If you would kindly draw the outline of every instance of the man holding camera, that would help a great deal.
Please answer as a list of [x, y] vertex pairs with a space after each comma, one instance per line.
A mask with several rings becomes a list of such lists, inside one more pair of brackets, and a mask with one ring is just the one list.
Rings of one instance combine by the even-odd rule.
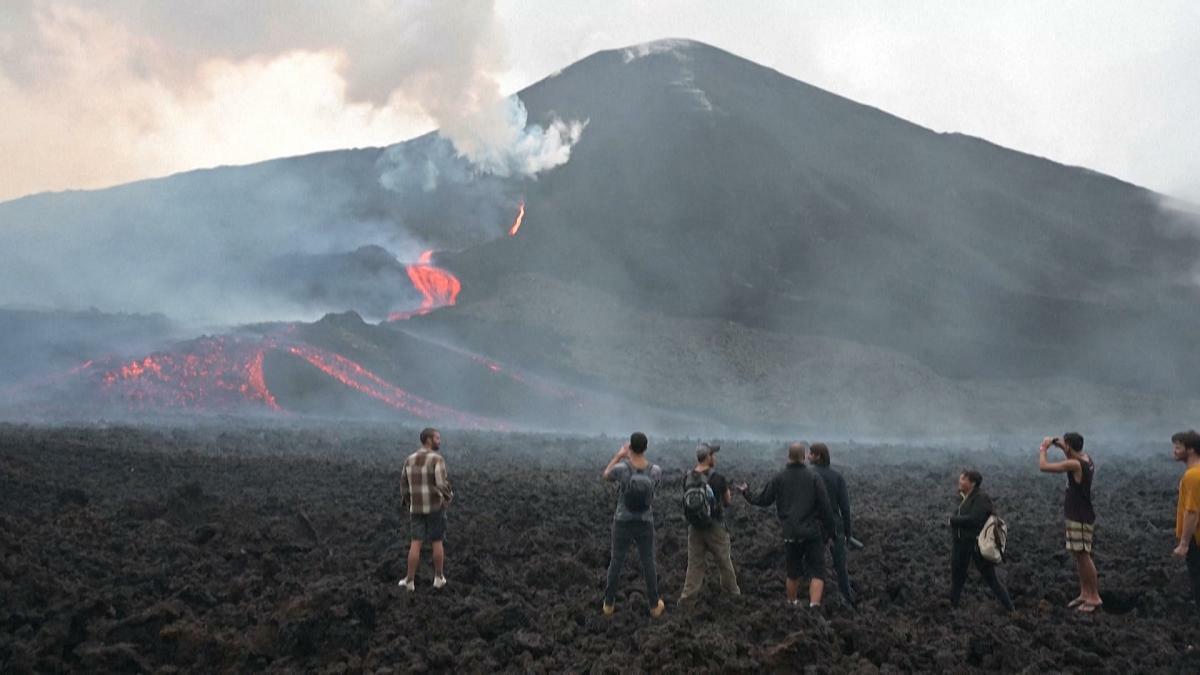
[[[1046, 437], [1039, 447], [1039, 470], [1043, 472], [1068, 474], [1064, 503], [1064, 512], [1066, 520], [1066, 548], [1075, 559], [1081, 594], [1067, 605], [1084, 613], [1092, 613], [1103, 605], [1098, 589], [1098, 575], [1092, 556], [1094, 528], [1096, 517], [1092, 503], [1091, 490], [1095, 467], [1092, 458], [1083, 451], [1084, 439], [1079, 433], [1069, 432], [1059, 437]], [[1061, 449], [1066, 459], [1050, 463], [1047, 454], [1051, 446]]]

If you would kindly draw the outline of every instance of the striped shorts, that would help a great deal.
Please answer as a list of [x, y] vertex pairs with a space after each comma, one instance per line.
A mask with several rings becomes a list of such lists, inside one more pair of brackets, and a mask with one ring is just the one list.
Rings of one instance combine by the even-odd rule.
[[1073, 552], [1082, 552], [1091, 553], [1093, 549], [1094, 524], [1088, 524], [1067, 520], [1066, 523], [1066, 550]]

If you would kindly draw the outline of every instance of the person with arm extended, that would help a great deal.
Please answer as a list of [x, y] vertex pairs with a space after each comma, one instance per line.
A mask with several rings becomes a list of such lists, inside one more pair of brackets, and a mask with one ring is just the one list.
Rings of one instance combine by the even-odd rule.
[[794, 442], [789, 448], [787, 466], [772, 478], [757, 495], [751, 495], [747, 483], [739, 484], [738, 489], [749, 503], [758, 506], [774, 505], [783, 530], [786, 565], [786, 591], [788, 604], [799, 605], [798, 592], [802, 577], [807, 573], [809, 577], [809, 607], [819, 607], [822, 603], [825, 543], [831, 537], [835, 527], [832, 511], [823, 481], [803, 463], [807, 445]]
[[602, 609], [604, 616], [612, 616], [615, 611], [616, 592], [618, 583], [630, 545], [636, 543], [645, 584], [650, 613], [653, 618], [661, 617], [665, 611], [665, 605], [658, 590], [657, 574], [654, 555], [655, 537], [652, 503], [656, 487], [662, 476], [661, 467], [650, 463], [645, 456], [648, 445], [646, 434], [636, 432], [631, 435], [629, 443], [622, 446], [608, 463], [602, 474], [602, 479], [618, 483], [618, 494], [612, 529], [612, 548]]
[[[1066, 522], [1066, 548], [1075, 560], [1080, 589], [1079, 595], [1067, 606], [1089, 614], [1103, 605], [1098, 588], [1098, 574], [1092, 556], [1096, 515], [1093, 508], [1091, 495], [1095, 466], [1089, 454], [1083, 452], [1084, 438], [1076, 432], [1068, 432], [1059, 437], [1045, 437], [1039, 448], [1039, 470], [1048, 473], [1063, 473], [1068, 476], [1064, 500], [1064, 511]], [[1058, 447], [1066, 457], [1062, 461], [1052, 462], [1048, 459], [1049, 447]]]

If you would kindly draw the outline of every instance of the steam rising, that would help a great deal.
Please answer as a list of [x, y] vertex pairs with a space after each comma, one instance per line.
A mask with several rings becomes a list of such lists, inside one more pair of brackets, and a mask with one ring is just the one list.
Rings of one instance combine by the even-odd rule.
[[[480, 171], [501, 176], [530, 176], [565, 162], [583, 125], [553, 120], [546, 126], [526, 127], [526, 113], [518, 100], [501, 95], [497, 78], [506, 66], [506, 45], [491, 1], [435, 2], [338, 3], [331, 0], [264, 0], [252, 3], [229, 0], [181, 4], [139, 0], [116, 0], [100, 5], [69, 0], [18, 0], [0, 5], [0, 99], [6, 103], [6, 123], [0, 131], [7, 162], [0, 170], [0, 199], [45, 189], [100, 186], [198, 166], [252, 162], [298, 151], [389, 144], [435, 127]], [[70, 153], [47, 150], [66, 146]]]

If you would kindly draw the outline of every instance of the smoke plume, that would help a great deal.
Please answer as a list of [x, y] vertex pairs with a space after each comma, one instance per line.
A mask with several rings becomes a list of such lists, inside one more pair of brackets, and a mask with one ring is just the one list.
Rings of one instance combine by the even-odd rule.
[[0, 170], [0, 200], [46, 189], [96, 187], [201, 166], [250, 162], [298, 152], [368, 145], [389, 145], [436, 126], [480, 171], [497, 175], [531, 175], [565, 162], [583, 125], [556, 121], [526, 129], [526, 115], [519, 101], [501, 94], [497, 78], [506, 68], [506, 46], [491, 0], [445, 3], [420, 0], [344, 4], [326, 0], [264, 0], [253, 3], [225, 0], [186, 4], [133, 0], [88, 3], [71, 0], [17, 0], [0, 5], [0, 98], [7, 111], [0, 139], [7, 160]]

